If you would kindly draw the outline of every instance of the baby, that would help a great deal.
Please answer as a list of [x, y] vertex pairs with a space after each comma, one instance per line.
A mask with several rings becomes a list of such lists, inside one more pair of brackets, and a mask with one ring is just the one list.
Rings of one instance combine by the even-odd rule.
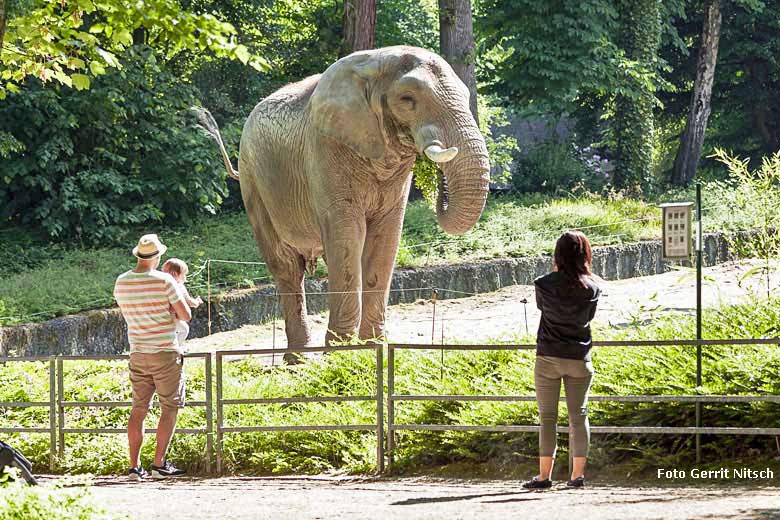
[[[171, 275], [179, 286], [184, 296], [185, 303], [192, 308], [198, 308], [204, 301], [199, 297], [193, 299], [189, 294], [185, 284], [188, 272], [188, 266], [182, 259], [172, 258], [166, 261], [162, 267], [162, 271]], [[176, 319], [176, 335], [178, 344], [181, 348], [188, 335], [189, 331], [189, 326], [187, 322]]]

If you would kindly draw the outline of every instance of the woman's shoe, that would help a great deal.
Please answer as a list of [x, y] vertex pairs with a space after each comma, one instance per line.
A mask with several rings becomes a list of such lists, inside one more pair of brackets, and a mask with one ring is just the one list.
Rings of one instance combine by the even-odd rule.
[[572, 480], [568, 480], [567, 483], [567, 487], [574, 488], [581, 488], [585, 487], [585, 476], [581, 476], [577, 478]]
[[532, 480], [523, 483], [522, 487], [526, 489], [548, 489], [552, 487], [552, 482], [549, 478], [544, 480], [540, 480], [538, 476], [534, 476]]

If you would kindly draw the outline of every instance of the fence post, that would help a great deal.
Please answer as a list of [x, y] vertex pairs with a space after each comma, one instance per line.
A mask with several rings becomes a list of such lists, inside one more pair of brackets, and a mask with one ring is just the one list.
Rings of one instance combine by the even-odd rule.
[[394, 345], [389, 343], [388, 348], [388, 409], [387, 413], [388, 417], [387, 438], [387, 443], [388, 465], [392, 466], [394, 462], [394, 377]]
[[[703, 242], [701, 192], [701, 182], [696, 182], [696, 206], [697, 210], [696, 243], [696, 263], [697, 267], [696, 276], [696, 328], [697, 336], [696, 357], [697, 361], [696, 370], [696, 377], [697, 393], [702, 383], [702, 347], [701, 343], [702, 337], [702, 273], [703, 251]], [[696, 454], [696, 462], [701, 464], [702, 458], [701, 435], [698, 431], [695, 438]], [[697, 428], [702, 428], [702, 405], [701, 401], [696, 401], [695, 418]]]
[[56, 465], [57, 453], [57, 417], [56, 398], [57, 394], [56, 389], [56, 356], [51, 356], [49, 360], [49, 399], [50, 451], [50, 456], [49, 467], [50, 471], [54, 471]]
[[383, 407], [384, 391], [383, 372], [384, 368], [383, 357], [383, 344], [379, 343], [376, 348], [376, 386], [377, 418], [377, 459], [378, 473], [383, 473], [385, 468], [384, 432], [384, 414]]
[[211, 473], [211, 463], [213, 455], [213, 421], [212, 390], [212, 354], [209, 352], [205, 358], [205, 389], [206, 411], [206, 469], [207, 473]]
[[221, 475], [223, 470], [223, 462], [222, 458], [223, 454], [223, 433], [222, 435], [223, 420], [222, 399], [223, 399], [222, 376], [222, 357], [221, 352], [217, 351], [216, 354], [216, 389], [217, 393], [216, 406], [217, 411], [216, 440], [216, 468], [217, 474]]
[[432, 346], [435, 342], [435, 331], [436, 311], [436, 307], [438, 292], [436, 288], [433, 288], [431, 293], [432, 309], [432, 317], [431, 340]]
[[57, 397], [58, 419], [59, 436], [58, 447], [59, 458], [61, 462], [64, 458], [65, 438], [65, 434], [64, 430], [65, 426], [65, 419], [63, 402], [64, 394], [64, 379], [63, 360], [62, 356], [57, 356]]

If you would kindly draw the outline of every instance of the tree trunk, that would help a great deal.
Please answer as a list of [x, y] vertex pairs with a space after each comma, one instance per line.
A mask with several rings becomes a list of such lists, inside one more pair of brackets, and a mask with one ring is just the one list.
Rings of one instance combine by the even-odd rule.
[[438, 0], [439, 8], [440, 36], [440, 46], [442, 55], [453, 68], [460, 79], [464, 82], [470, 93], [470, 111], [478, 123], [477, 102], [477, 91], [475, 73], [475, 60], [476, 56], [473, 29], [471, 6], [471, 0]]
[[342, 56], [356, 51], [374, 48], [376, 19], [376, 0], [344, 0], [344, 10], [342, 22], [343, 34], [343, 39]]
[[4, 35], [6, 24], [6, 17], [5, 0], [0, 0], [0, 48], [2, 48], [4, 40]]
[[671, 182], [678, 185], [684, 185], [694, 178], [700, 157], [708, 119], [711, 112], [711, 96], [717, 59], [720, 31], [722, 20], [720, 5], [720, 0], [710, 0], [705, 8], [705, 15], [693, 94], [685, 129], [682, 135], [680, 145], [675, 159]]

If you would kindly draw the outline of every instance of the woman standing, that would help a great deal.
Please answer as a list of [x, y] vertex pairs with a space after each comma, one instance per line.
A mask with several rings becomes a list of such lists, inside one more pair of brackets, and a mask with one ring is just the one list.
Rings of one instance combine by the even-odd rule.
[[522, 486], [528, 489], [546, 489], [552, 486], [551, 476], [556, 448], [558, 406], [561, 382], [563, 380], [569, 418], [569, 446], [573, 460], [572, 471], [567, 486], [579, 488], [585, 486], [584, 473], [590, 437], [587, 409], [588, 392], [594, 375], [590, 352], [592, 341], [590, 323], [595, 313], [601, 289], [593, 282], [591, 270], [592, 253], [589, 241], [582, 232], [568, 231], [559, 238], [555, 246], [553, 272], [534, 280], [537, 304], [542, 313], [537, 338], [537, 353], [534, 375], [540, 419], [539, 450], [539, 474]]

